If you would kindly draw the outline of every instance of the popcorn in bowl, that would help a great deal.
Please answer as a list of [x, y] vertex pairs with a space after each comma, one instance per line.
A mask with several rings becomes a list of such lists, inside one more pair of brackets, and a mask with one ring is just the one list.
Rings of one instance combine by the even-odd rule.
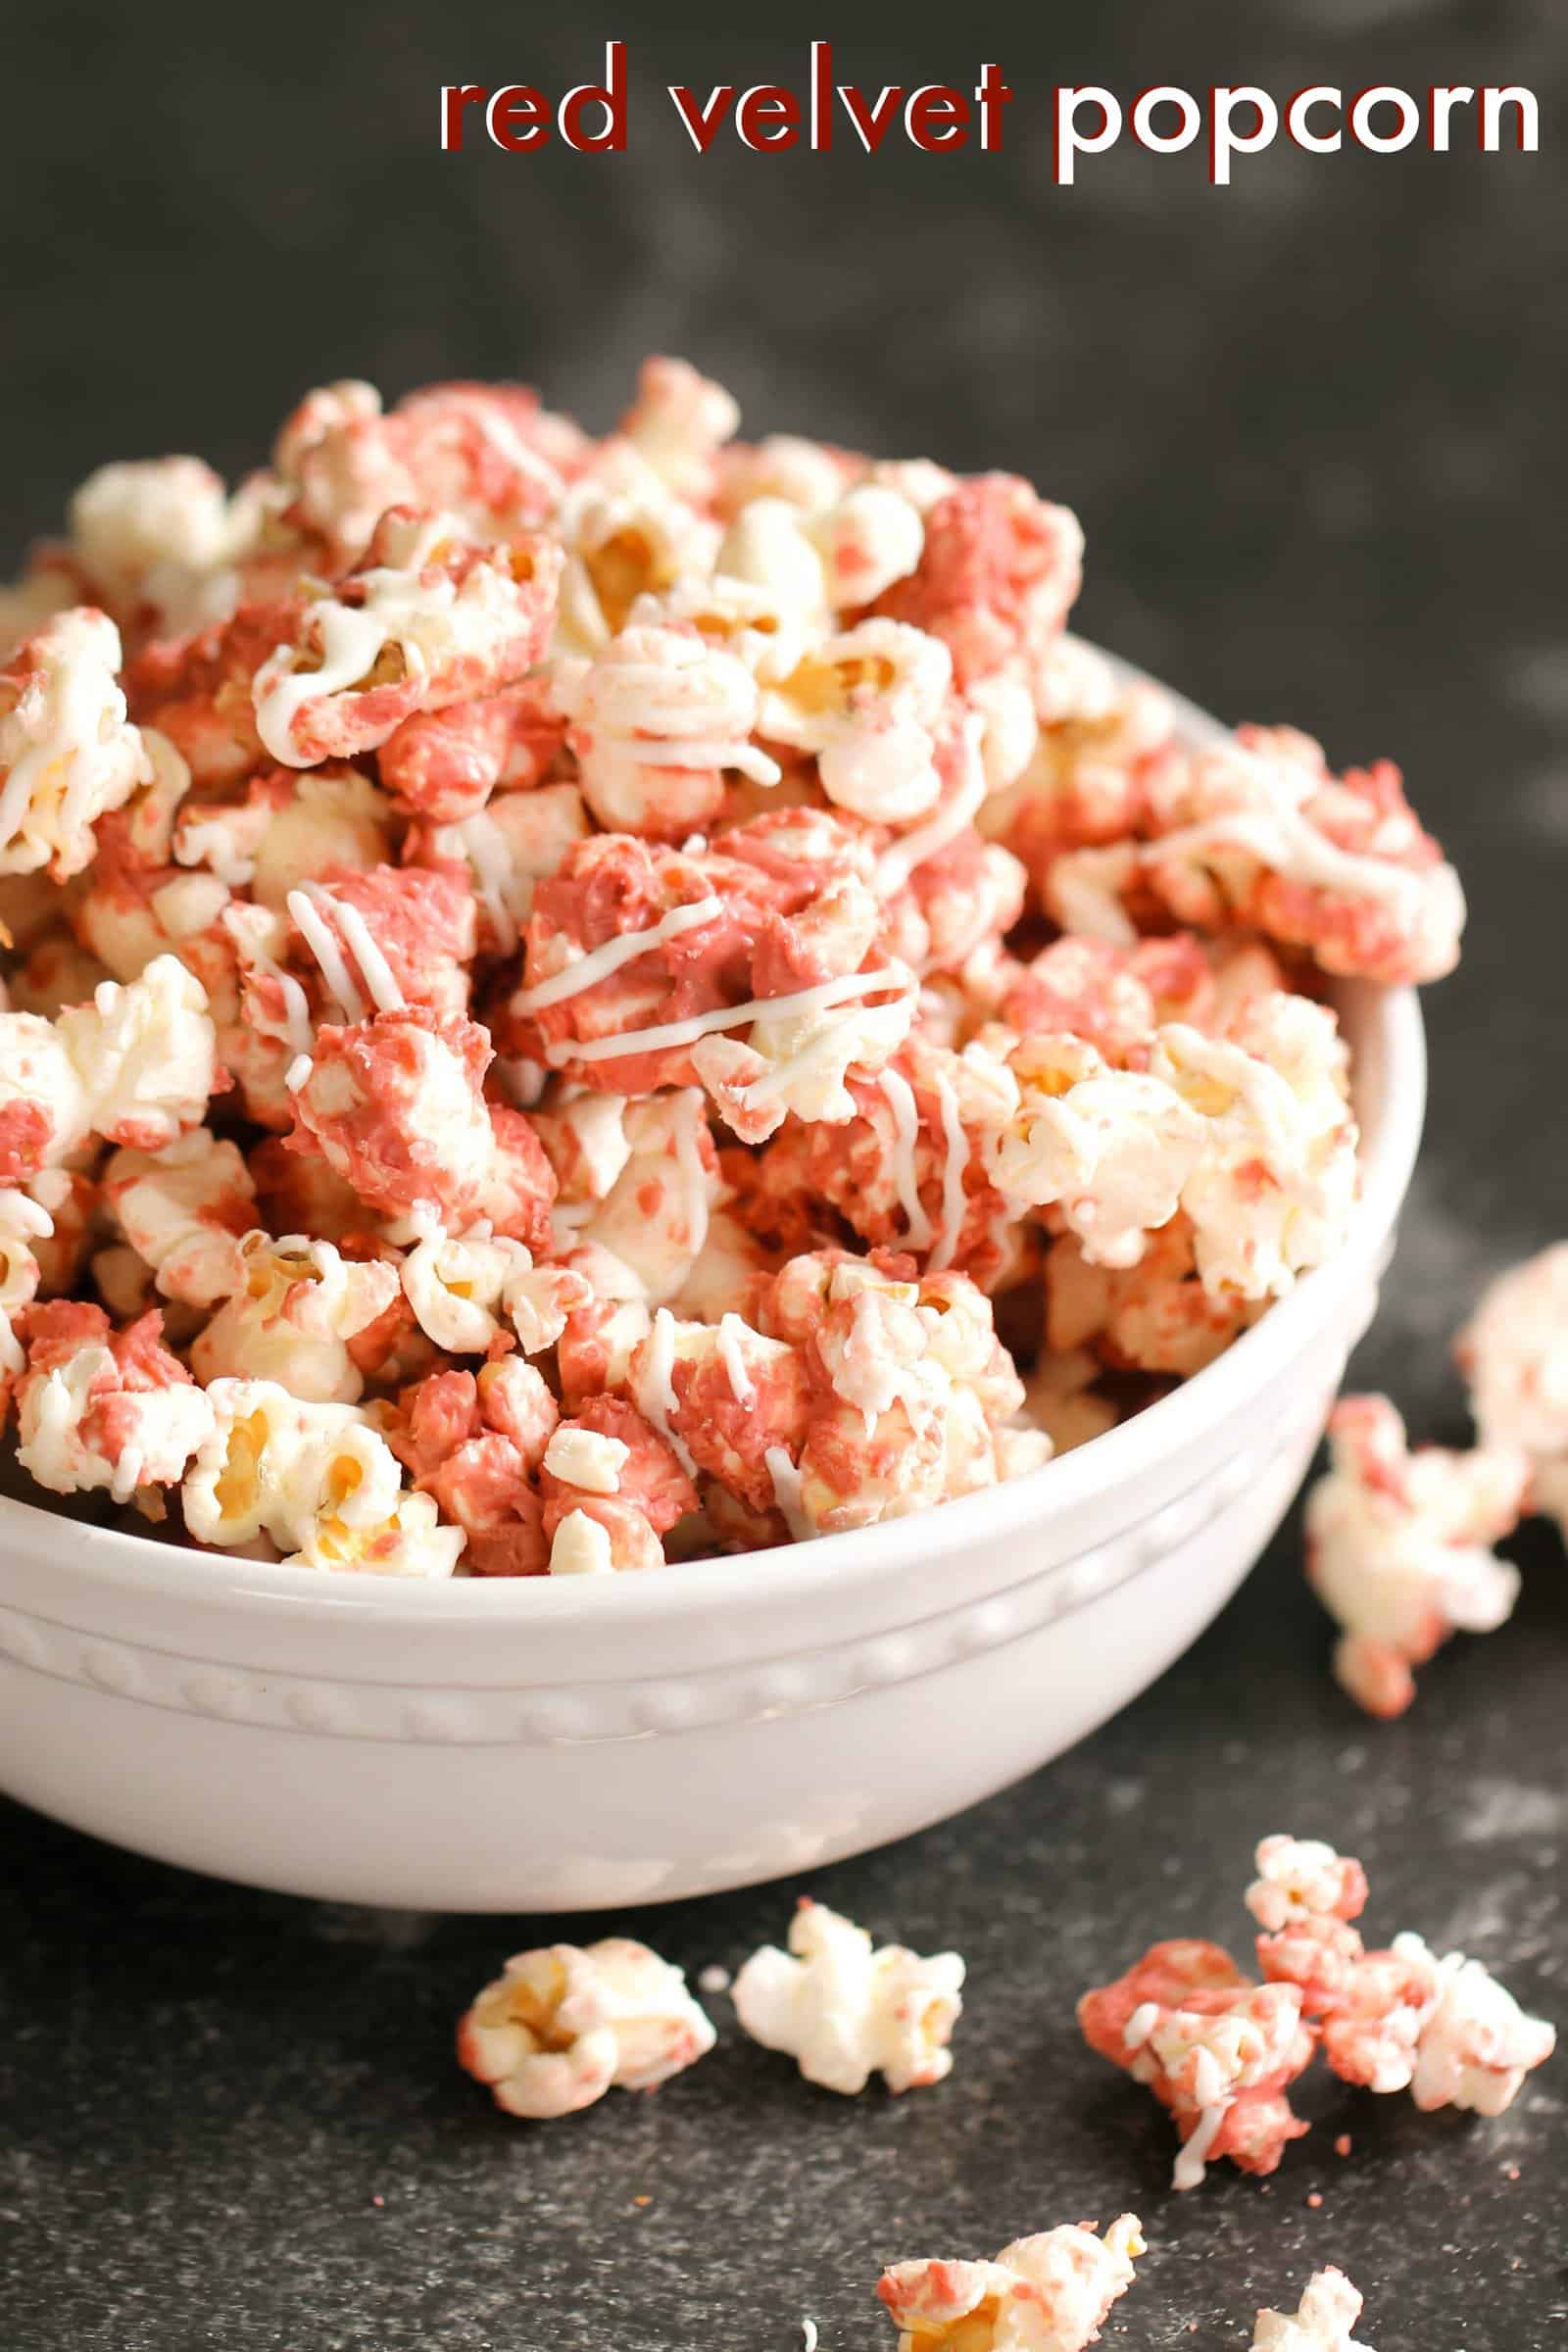
[[1308, 739], [1277, 727], [1194, 745], [1165, 696], [1064, 633], [1084, 556], [1078, 521], [1018, 478], [870, 459], [786, 435], [745, 445], [730, 397], [681, 362], [651, 360], [617, 428], [598, 439], [514, 386], [434, 385], [390, 406], [353, 380], [310, 392], [236, 492], [191, 457], [102, 466], [4, 606], [0, 706], [0, 898], [13, 958], [0, 1025], [0, 1364], [23, 1463], [45, 1493], [130, 1502], [163, 1539], [350, 1574], [604, 1576], [865, 1527], [1034, 1471], [1200, 1370], [1347, 1240], [1358, 1180], [1349, 1069], [1327, 976], [1398, 983], [1447, 969], [1463, 916], [1457, 885], [1386, 762], [1337, 776]]

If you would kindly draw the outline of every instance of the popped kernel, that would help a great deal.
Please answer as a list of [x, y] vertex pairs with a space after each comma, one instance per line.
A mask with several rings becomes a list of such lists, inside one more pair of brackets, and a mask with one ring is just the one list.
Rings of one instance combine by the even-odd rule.
[[1460, 1453], [1430, 1446], [1408, 1449], [1402, 1420], [1384, 1396], [1346, 1396], [1329, 1419], [1331, 1469], [1310, 1492], [1306, 1514], [1307, 1576], [1343, 1631], [1335, 1652], [1335, 1676], [1368, 1712], [1387, 1718], [1401, 1714], [1416, 1694], [1412, 1669], [1426, 1661], [1454, 1631], [1493, 1631], [1510, 1616], [1519, 1588], [1518, 1572], [1489, 1548], [1515, 1527], [1527, 1500], [1530, 1457], [1518, 1446], [1496, 1446]]
[[1284, 2314], [1267, 2308], [1258, 2310], [1250, 2352], [1371, 2352], [1371, 2348], [1355, 2340], [1351, 2334], [1363, 2309], [1363, 2298], [1340, 2270], [1331, 2267], [1313, 2273], [1294, 2314]]
[[710, 2020], [686, 1988], [684, 1974], [638, 1941], [611, 1936], [586, 1947], [559, 1944], [516, 1955], [506, 1963], [504, 1975], [483, 1989], [458, 2025], [458, 2059], [467, 2073], [490, 2088], [496, 2105], [508, 2114], [545, 2121], [585, 2108], [612, 2087], [652, 2091], [705, 2055], [716, 2038]]
[[1455, 1343], [1455, 1355], [1469, 1386], [1476, 1424], [1485, 1448], [1522, 1448], [1531, 1460], [1531, 1507], [1555, 1517], [1568, 1537], [1568, 1244], [1557, 1244], [1494, 1279]]
[[951, 2035], [961, 2008], [964, 1963], [952, 1951], [925, 1958], [898, 1945], [875, 1947], [864, 1930], [809, 1898], [802, 1898], [790, 1925], [787, 1952], [765, 1945], [750, 1957], [734, 1979], [733, 1995], [739, 2023], [762, 2046], [794, 2056], [805, 2079], [841, 2094], [857, 2095], [876, 2072], [894, 2093], [942, 2082], [952, 2069]]
[[1099, 2237], [1091, 2225], [1066, 2225], [1010, 2243], [993, 2261], [944, 2260], [906, 2261], [889, 2267], [879, 2281], [876, 2292], [900, 2331], [899, 2352], [1082, 2352], [1096, 2340], [1113, 2305], [1133, 2282], [1136, 2259], [1147, 2250], [1138, 2217], [1124, 2213]]
[[39, 1484], [61, 1494], [107, 1489], [116, 1501], [126, 1502], [139, 1488], [178, 1483], [193, 1455], [207, 1443], [216, 1418], [212, 1400], [161, 1340], [162, 1316], [155, 1309], [120, 1331], [97, 1306], [64, 1300], [27, 1307], [22, 1322], [27, 1364], [16, 1381], [19, 1461]]
[[1291, 729], [1242, 728], [1231, 746], [1171, 764], [1152, 782], [1151, 841], [1143, 872], [1178, 918], [1203, 927], [1253, 927], [1270, 938], [1308, 949], [1324, 970], [1397, 984], [1441, 978], [1456, 963], [1466, 908], [1457, 877], [1431, 837], [1422, 831], [1404, 798], [1399, 771], [1387, 760], [1336, 779], [1316, 742]]
[[125, 697], [117, 677], [122, 662], [120, 635], [106, 615], [88, 607], [60, 613], [21, 646], [0, 671], [0, 872], [25, 874], [46, 867], [54, 881], [63, 882], [86, 868], [97, 847], [92, 828], [98, 818], [122, 805], [154, 772], [142, 732], [127, 720]]
[[483, 552], [472, 547], [446, 516], [395, 509], [381, 515], [365, 568], [347, 576], [333, 594], [303, 603], [284, 639], [256, 671], [252, 690], [257, 733], [272, 758], [293, 768], [376, 748], [412, 713], [498, 690], [527, 669], [542, 649], [553, 619], [562, 559], [553, 541], [530, 534]]

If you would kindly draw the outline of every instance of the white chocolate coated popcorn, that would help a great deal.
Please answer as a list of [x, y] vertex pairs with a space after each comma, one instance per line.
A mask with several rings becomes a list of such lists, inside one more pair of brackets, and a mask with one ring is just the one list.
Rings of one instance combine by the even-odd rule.
[[1568, 1243], [1557, 1244], [1494, 1279], [1454, 1347], [1469, 1385], [1473, 1411], [1485, 1446], [1523, 1449], [1532, 1461], [1534, 1508], [1552, 1514], [1568, 1535]]
[[198, 1337], [191, 1352], [192, 1367], [206, 1383], [227, 1378], [279, 1383], [296, 1398], [313, 1403], [354, 1403], [363, 1393], [364, 1381], [347, 1344], [383, 1313], [398, 1292], [398, 1274], [390, 1265], [346, 1260], [332, 1244], [298, 1234], [277, 1238], [254, 1229], [238, 1243], [238, 1284]]
[[32, 873], [46, 866], [57, 881], [68, 879], [88, 865], [96, 846], [92, 825], [105, 812], [120, 808], [154, 771], [141, 732], [127, 721], [125, 698], [116, 675], [122, 665], [122, 644], [113, 623], [100, 612], [85, 608], [63, 612], [23, 645], [0, 676], [0, 873]]
[[103, 1172], [103, 1191], [129, 1248], [152, 1270], [158, 1291], [166, 1298], [199, 1307], [212, 1306], [234, 1291], [242, 1279], [240, 1238], [251, 1226], [255, 1188], [241, 1152], [232, 1142], [218, 1139], [205, 1127], [196, 1127], [155, 1152], [129, 1149], [115, 1152]]
[[351, 1530], [380, 1529], [395, 1516], [401, 1489], [400, 1465], [367, 1416], [352, 1404], [302, 1400], [275, 1382], [222, 1377], [210, 1382], [207, 1394], [215, 1414], [212, 1434], [199, 1450], [181, 1489], [187, 1525], [198, 1541], [233, 1549], [264, 1534], [285, 1553], [297, 1551], [310, 1540], [318, 1518], [335, 1519]]
[[992, 2261], [906, 2261], [890, 2267], [879, 2281], [877, 2292], [899, 2331], [899, 2352], [1084, 2352], [1098, 2337], [1110, 2309], [1133, 2282], [1135, 2260], [1146, 2251], [1140, 2222], [1124, 2213], [1099, 2237], [1090, 2225], [1067, 2225], [1010, 2243]]
[[753, 1954], [734, 1980], [733, 1994], [740, 2024], [754, 2039], [796, 2058], [805, 2079], [845, 2095], [858, 2093], [877, 2071], [892, 2092], [938, 2082], [952, 2070], [950, 2037], [960, 2009], [964, 1963], [951, 1951], [924, 1959], [899, 1945], [874, 1948], [868, 1933], [817, 1903], [803, 1899], [791, 1924], [787, 1953], [769, 1945]]
[[490, 2088], [497, 2105], [510, 2114], [535, 2120], [550, 2120], [592, 2104], [611, 2087], [651, 2091], [705, 2055], [716, 2039], [710, 2021], [686, 1988], [683, 1974], [639, 1942], [611, 1936], [587, 1947], [560, 1944], [516, 1955], [507, 1962], [504, 1976], [485, 1987], [460, 2023], [458, 2046], [462, 2066]]
[[1258, 2310], [1251, 2352], [1372, 2352], [1372, 2348], [1351, 2336], [1362, 2310], [1363, 2298], [1340, 2270], [1330, 2267], [1312, 2274], [1295, 2314], [1285, 2314], [1269, 2309]]
[[1530, 1476], [1529, 1456], [1514, 1446], [1482, 1447], [1465, 1454], [1433, 1447], [1407, 1448], [1402, 1421], [1386, 1398], [1348, 1396], [1330, 1419], [1331, 1468], [1309, 1495], [1306, 1516], [1309, 1581], [1344, 1631], [1334, 1659], [1337, 1676], [1354, 1698], [1375, 1715], [1397, 1715], [1415, 1695], [1412, 1673], [1452, 1631], [1489, 1632], [1507, 1621], [1519, 1592], [1519, 1573], [1489, 1547], [1513, 1529], [1524, 1506]]

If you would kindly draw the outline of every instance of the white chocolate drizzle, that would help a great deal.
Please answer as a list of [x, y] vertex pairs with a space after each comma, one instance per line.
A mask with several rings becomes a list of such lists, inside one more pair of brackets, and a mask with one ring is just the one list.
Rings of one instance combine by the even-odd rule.
[[677, 907], [646, 930], [630, 932], [608, 941], [564, 969], [517, 993], [512, 1001], [512, 1010], [524, 1016], [585, 991], [625, 964], [666, 941], [717, 918], [723, 911], [722, 901], [714, 894]]

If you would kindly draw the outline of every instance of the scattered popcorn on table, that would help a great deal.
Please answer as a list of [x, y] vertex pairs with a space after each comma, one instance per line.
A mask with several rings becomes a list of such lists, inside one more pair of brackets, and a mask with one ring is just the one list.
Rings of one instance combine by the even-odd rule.
[[1553, 1516], [1568, 1539], [1568, 1243], [1558, 1243], [1494, 1281], [1455, 1345], [1455, 1353], [1470, 1388], [1473, 1409], [1483, 1446], [1524, 1449], [1531, 1461], [1531, 1508]]
[[1309, 1494], [1306, 1520], [1307, 1577], [1344, 1631], [1335, 1654], [1335, 1675], [1351, 1696], [1374, 1716], [1396, 1717], [1416, 1694], [1411, 1667], [1425, 1662], [1453, 1631], [1492, 1632], [1512, 1612], [1519, 1586], [1518, 1572], [1494, 1556], [1489, 1546], [1512, 1531], [1526, 1506], [1531, 1471], [1529, 1455], [1517, 1445], [1499, 1444], [1460, 1454], [1430, 1446], [1407, 1451], [1403, 1423], [1387, 1398], [1348, 1396], [1330, 1418], [1331, 1469]]
[[1156, 1943], [1121, 1979], [1086, 1993], [1077, 2005], [1080, 2028], [1091, 2047], [1146, 2083], [1173, 2114], [1185, 2140], [1173, 2181], [1178, 2190], [1199, 2184], [1207, 2158], [1227, 2153], [1244, 2171], [1273, 2171], [1288, 2141], [1306, 2132], [1283, 2094], [1320, 2050], [1334, 2074], [1381, 2094], [1408, 2089], [1423, 2110], [1449, 2105], [1495, 2116], [1511, 2105], [1528, 2073], [1551, 2056], [1557, 2036], [1550, 2024], [1528, 2016], [1483, 1965], [1454, 1952], [1439, 1960], [1415, 1934], [1398, 1935], [1388, 1950], [1367, 1951], [1354, 1924], [1368, 1897], [1363, 1866], [1323, 1842], [1275, 1834], [1260, 1841], [1246, 1903], [1262, 1931], [1255, 1943], [1264, 1984], [1251, 1984], [1223, 1947], [1191, 1938]]
[[1295, 2315], [1261, 2308], [1257, 2315], [1251, 2352], [1372, 2352], [1372, 2348], [1353, 2338], [1351, 2331], [1360, 2318], [1364, 2298], [1339, 2270], [1331, 2267], [1312, 2274]]
[[588, 2107], [612, 2087], [651, 2091], [706, 2054], [716, 2040], [710, 2021], [687, 1990], [682, 1972], [631, 1938], [610, 1937], [584, 1948], [563, 1943], [516, 1955], [506, 1963], [505, 1974], [483, 1989], [458, 2026], [459, 2064], [490, 2089], [498, 2107], [514, 2116], [544, 2121]]
[[1124, 2213], [1099, 2237], [1091, 2225], [1067, 2225], [1010, 2243], [993, 2261], [918, 2260], [896, 2264], [884, 2272], [876, 2290], [899, 2331], [899, 2352], [1082, 2352], [1097, 2339], [1110, 2309], [1133, 2282], [1135, 2261], [1147, 2250], [1138, 2218]]
[[[1463, 902], [1387, 762], [1338, 778], [1304, 736], [1247, 727], [1217, 750], [1184, 741], [1173, 699], [1064, 633], [1084, 560], [1077, 519], [1016, 477], [860, 455], [788, 434], [743, 444], [734, 400], [683, 361], [651, 359], [615, 429], [597, 439], [514, 384], [436, 383], [395, 403], [352, 378], [309, 390], [278, 429], [269, 464], [232, 489], [191, 455], [99, 466], [0, 612], [0, 1371], [45, 1492], [169, 1493], [162, 1536], [346, 1573], [600, 1576], [858, 1529], [1041, 1469], [1208, 1362], [1344, 1240], [1357, 1186], [1348, 1054], [1318, 976], [1432, 977], [1453, 961]], [[1543, 1501], [1568, 1444], [1537, 1415], [1527, 1446]], [[96, 1317], [57, 1362], [38, 1298]], [[1376, 1636], [1407, 1667], [1431, 1617]]]
[[952, 2071], [950, 2038], [960, 2010], [964, 1963], [951, 1951], [925, 1959], [899, 1945], [874, 1948], [869, 1934], [820, 1904], [802, 1897], [790, 1928], [788, 1952], [766, 1945], [751, 1956], [734, 1979], [733, 1995], [739, 2023], [754, 2039], [796, 2058], [805, 2079], [846, 2095], [858, 2093], [877, 2071], [893, 2093], [939, 2082]]

